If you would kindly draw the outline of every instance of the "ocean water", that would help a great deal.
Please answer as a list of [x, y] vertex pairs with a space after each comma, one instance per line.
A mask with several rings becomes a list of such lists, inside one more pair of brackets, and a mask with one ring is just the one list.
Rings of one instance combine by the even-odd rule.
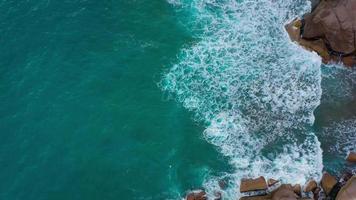
[[[188, 190], [203, 187], [212, 197], [218, 190], [227, 199], [235, 199], [240, 195], [236, 189], [242, 177], [262, 175], [280, 179], [285, 182], [304, 183], [307, 179], [320, 177], [323, 169], [337, 173], [345, 164], [343, 160], [347, 152], [356, 148], [356, 112], [355, 96], [356, 71], [337, 65], [322, 65], [319, 57], [290, 42], [283, 27], [286, 22], [310, 10], [310, 3], [305, 0], [155, 0], [116, 1], [74, 0], [55, 1], [47, 0], [0, 0], [0, 199], [52, 200], [57, 199], [181, 199]], [[229, 184], [223, 191], [218, 185], [220, 179]]]

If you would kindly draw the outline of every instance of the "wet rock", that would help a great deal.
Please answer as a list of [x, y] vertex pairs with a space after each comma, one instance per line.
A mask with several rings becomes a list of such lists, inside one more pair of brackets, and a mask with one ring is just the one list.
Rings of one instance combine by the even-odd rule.
[[336, 199], [336, 197], [341, 189], [353, 175], [352, 174], [352, 173], [348, 171], [344, 171], [346, 172], [343, 172], [338, 182], [337, 183], [332, 189], [328, 195], [328, 198], [331, 199]]
[[[348, 66], [356, 66], [356, 60], [356, 0], [324, 0], [316, 1], [312, 0], [312, 4], [313, 8], [311, 13], [304, 15], [303, 20], [296, 20], [286, 26], [287, 31], [293, 41], [295, 41], [305, 48], [309, 50], [317, 52], [323, 59], [323, 63], [334, 62], [341, 62]], [[300, 27], [299, 24], [303, 24]]]
[[274, 179], [270, 178], [271, 179], [268, 179], [267, 183], [269, 187], [273, 186], [274, 185], [280, 181]]
[[269, 195], [265, 195], [263, 196], [259, 196], [247, 197], [243, 197], [239, 199], [241, 200], [271, 200], [271, 196]]
[[324, 63], [329, 63], [332, 59], [325, 44], [322, 39], [310, 40], [302, 39], [300, 33], [301, 33], [302, 21], [299, 19], [295, 19], [295, 20], [285, 26], [286, 29], [292, 41], [297, 43], [301, 46], [305, 48], [306, 50], [313, 51], [319, 54], [322, 58]]
[[322, 177], [321, 182], [321, 186], [323, 189], [326, 195], [328, 195], [332, 189], [337, 183], [337, 182], [336, 178], [329, 174], [330, 173], [325, 172]]
[[240, 191], [241, 193], [246, 192], [261, 190], [266, 190], [268, 188], [267, 185], [265, 178], [261, 176], [261, 177], [254, 179], [243, 179], [241, 180]]
[[356, 176], [354, 176], [349, 180], [347, 181], [346, 185], [342, 187], [338, 194], [336, 198], [336, 200], [356, 200]]
[[355, 162], [356, 164], [356, 152], [350, 152], [347, 157], [346, 160], [349, 162]]
[[272, 200], [297, 200], [298, 197], [299, 196], [294, 193], [293, 188], [291, 185], [287, 185], [283, 184], [274, 192], [273, 192], [272, 196]]
[[300, 184], [297, 184], [293, 186], [293, 191], [299, 196], [303, 195], [302, 194], [302, 189]]
[[203, 190], [196, 190], [194, 191], [193, 191], [187, 194], [189, 195], [186, 196], [186, 200], [207, 200], [206, 192]]
[[309, 182], [305, 185], [304, 192], [314, 192], [317, 187], [317, 182], [314, 180], [309, 180], [311, 181], [307, 181]]
[[313, 198], [316, 200], [319, 200], [320, 195], [321, 197], [322, 189], [319, 187], [318, 187], [314, 190], [313, 194]]
[[353, 9], [356, 9], [356, 1], [352, 0], [336, 0], [330, 1], [322, 0], [317, 6], [313, 12], [305, 15], [304, 18], [304, 26], [302, 34], [302, 38], [307, 39], [317, 39], [321, 38], [330, 46], [331, 50], [345, 54], [349, 54], [355, 52], [355, 44], [354, 31], [356, 27], [356, 14]]

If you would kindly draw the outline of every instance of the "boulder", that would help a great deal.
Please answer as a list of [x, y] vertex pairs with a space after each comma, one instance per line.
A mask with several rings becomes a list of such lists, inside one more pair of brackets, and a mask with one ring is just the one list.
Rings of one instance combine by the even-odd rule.
[[272, 200], [297, 200], [298, 197], [299, 196], [294, 193], [293, 188], [291, 185], [287, 185], [283, 184], [274, 192], [273, 192], [272, 196]]
[[240, 198], [240, 200], [271, 200], [271, 196], [269, 195], [265, 195], [263, 196], [259, 196], [245, 197]]
[[336, 198], [336, 200], [356, 200], [356, 176], [354, 176], [350, 179], [349, 179], [345, 186], [342, 187], [338, 194]]
[[305, 185], [304, 190], [304, 192], [314, 192], [317, 187], [317, 182], [315, 180], [311, 180]]
[[207, 196], [205, 191], [203, 190], [195, 190], [189, 193], [188, 194], [185, 199], [188, 200], [207, 200]]
[[302, 189], [300, 184], [297, 184], [293, 186], [293, 189], [294, 193], [295, 193], [299, 196], [303, 195], [302, 194]]
[[322, 0], [316, 7], [313, 12], [305, 15], [304, 18], [304, 23], [302, 34], [302, 38], [307, 39], [318, 39], [322, 38], [332, 51], [337, 52], [341, 54], [350, 54], [356, 51], [355, 44], [355, 35], [354, 31], [356, 30], [356, 0]]
[[356, 164], [356, 152], [350, 152], [347, 157], [346, 160], [350, 162], [355, 162]]
[[337, 183], [337, 182], [336, 178], [329, 174], [330, 173], [325, 172], [322, 177], [321, 182], [321, 186], [323, 189], [326, 195], [328, 195], [332, 189]]
[[267, 185], [265, 178], [261, 176], [261, 177], [254, 179], [243, 179], [241, 180], [240, 191], [241, 193], [246, 192], [261, 190], [266, 190], [268, 188]]
[[302, 20], [298, 19], [287, 25], [286, 28], [291, 40], [296, 42], [308, 50], [317, 52], [321, 56], [324, 63], [335, 62], [341, 62], [348, 66], [356, 66], [356, 0], [323, 0], [317, 1], [311, 0], [313, 8], [311, 13], [305, 14]]

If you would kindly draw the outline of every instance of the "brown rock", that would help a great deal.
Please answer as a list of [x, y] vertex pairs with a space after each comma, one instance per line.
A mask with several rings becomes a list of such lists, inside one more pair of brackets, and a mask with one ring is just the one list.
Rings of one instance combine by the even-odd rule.
[[355, 55], [351, 55], [351, 56], [342, 57], [341, 60], [343, 64], [349, 67], [350, 67], [354, 66], [356, 62], [356, 58]]
[[317, 39], [321, 38], [330, 45], [330, 47], [333, 51], [340, 52], [345, 54], [349, 54], [355, 52], [355, 44], [354, 31], [356, 27], [356, 1], [352, 0], [337, 0], [327, 1], [323, 0], [325, 1], [321, 1], [312, 13], [305, 15], [304, 20], [304, 30], [301, 36], [305, 39]]
[[356, 152], [350, 152], [348, 155], [347, 159], [346, 160], [350, 162], [356, 162]]
[[286, 25], [286, 29], [292, 41], [296, 42], [307, 50], [316, 52], [317, 53], [323, 58], [323, 62], [327, 64], [330, 60], [331, 62], [331, 57], [325, 44], [323, 40], [322, 39], [312, 40], [306, 40], [302, 38], [301, 39], [300, 33], [301, 25], [301, 20], [297, 19], [294, 20], [294, 21], [289, 24]]
[[303, 195], [302, 194], [301, 191], [302, 193], [302, 189], [300, 184], [297, 184], [293, 186], [293, 191], [299, 196]]
[[271, 178], [269, 179], [268, 179], [267, 183], [269, 187], [270, 187], [279, 182], [279, 181]]
[[317, 187], [317, 182], [314, 180], [309, 180], [311, 181], [307, 181], [309, 182], [305, 185], [304, 192], [313, 192]]
[[267, 186], [265, 178], [261, 176], [261, 177], [254, 179], [242, 179], [241, 182], [240, 188], [240, 192], [246, 192], [260, 190], [266, 190], [267, 188]]
[[337, 182], [336, 178], [329, 174], [330, 173], [325, 172], [322, 177], [321, 182], [321, 186], [323, 189], [326, 195], [328, 195], [332, 189], [337, 183]]
[[320, 196], [320, 192], [322, 191], [320, 187], [318, 187], [314, 190], [313, 195], [314, 199], [318, 200]]
[[324, 63], [333, 62], [341, 62], [350, 67], [356, 65], [356, 0], [321, 0], [320, 3], [315, 3], [312, 12], [305, 15], [302, 22], [298, 19], [287, 25], [286, 29], [292, 41], [296, 42], [308, 50], [317, 52], [321, 56]]
[[243, 197], [239, 199], [241, 200], [271, 200], [271, 196], [270, 195], [266, 195], [264, 196], [259, 196], [247, 197]]
[[202, 190], [198, 190], [190, 192], [186, 197], [186, 200], [207, 200], [206, 192]]
[[272, 200], [297, 200], [298, 196], [295, 194], [291, 185], [282, 185], [274, 192], [273, 192], [272, 196]]
[[349, 180], [348, 181], [344, 187], [342, 187], [338, 194], [336, 198], [336, 200], [356, 200], [356, 176], [354, 176]]

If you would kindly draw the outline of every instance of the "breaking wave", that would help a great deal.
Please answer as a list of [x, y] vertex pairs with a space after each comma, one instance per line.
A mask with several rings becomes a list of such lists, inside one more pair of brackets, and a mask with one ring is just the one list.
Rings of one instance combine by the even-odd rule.
[[[290, 41], [284, 29], [284, 24], [289, 20], [304, 13], [310, 9], [310, 5], [307, 1], [293, 0], [197, 0], [190, 1], [177, 0], [168, 0], [177, 9], [185, 9], [186, 13], [191, 13], [192, 28], [198, 41], [194, 44], [183, 49], [178, 56], [179, 61], [170, 68], [164, 75], [160, 84], [161, 88], [171, 94], [189, 110], [195, 114], [195, 119], [205, 124], [206, 128], [203, 134], [205, 139], [216, 147], [223, 155], [228, 157], [231, 165], [234, 169], [234, 173], [224, 175], [220, 177], [210, 177], [204, 182], [210, 196], [216, 191], [220, 191], [228, 199], [233, 199], [240, 195], [236, 189], [241, 178], [261, 176], [271, 177], [294, 183], [304, 183], [309, 177], [319, 178], [322, 168], [322, 154], [319, 141], [311, 129], [314, 119], [313, 111], [319, 105], [321, 96], [321, 75], [320, 68], [321, 60], [316, 54], [305, 51]], [[231, 184], [229, 188], [223, 191], [219, 187], [217, 182], [221, 179], [228, 179]]]

